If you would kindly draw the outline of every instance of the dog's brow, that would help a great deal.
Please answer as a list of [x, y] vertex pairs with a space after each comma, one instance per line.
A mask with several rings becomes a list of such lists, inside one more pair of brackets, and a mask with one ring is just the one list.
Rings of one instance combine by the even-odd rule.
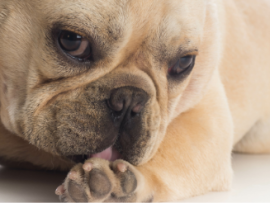
[[198, 55], [199, 50], [196, 48], [184, 50], [181, 48], [179, 48], [181, 56], [192, 55]]
[[90, 21], [87, 22], [87, 19], [83, 20], [82, 18], [81, 20], [77, 19], [70, 18], [68, 22], [65, 17], [60, 17], [57, 21], [53, 23], [53, 27], [57, 27], [60, 29], [67, 29], [74, 32], [79, 32], [83, 35], [90, 36], [94, 39], [97, 35], [98, 36], [105, 38], [111, 37], [115, 40], [120, 38], [122, 35], [122, 31], [121, 26], [114, 24], [109, 24], [106, 26], [100, 24], [98, 25], [95, 24]]

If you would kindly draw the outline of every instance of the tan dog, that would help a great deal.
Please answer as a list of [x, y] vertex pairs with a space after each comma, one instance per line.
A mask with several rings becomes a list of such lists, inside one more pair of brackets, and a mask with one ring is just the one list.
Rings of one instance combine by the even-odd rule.
[[40, 167], [50, 169], [68, 170], [75, 164], [65, 182], [57, 191], [63, 201], [170, 201], [214, 191], [229, 190], [231, 183], [232, 173], [230, 156], [233, 149], [238, 152], [259, 153], [270, 152], [270, 21], [270, 1], [239, 0], [235, 1], [203, 0], [82, 0], [78, 1], [30, 0], [0, 0], [0, 82], [1, 110], [0, 159], [2, 164], [24, 167]]

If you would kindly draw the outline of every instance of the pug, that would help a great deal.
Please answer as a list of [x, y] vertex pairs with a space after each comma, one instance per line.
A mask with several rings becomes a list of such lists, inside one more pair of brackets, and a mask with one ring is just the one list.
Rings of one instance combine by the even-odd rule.
[[270, 153], [270, 44], [269, 40], [270, 26], [270, 1], [234, 0], [106, 0], [55, 1], [51, 0], [0, 0], [0, 96], [1, 108], [0, 163], [9, 166], [25, 168], [40, 168], [65, 171], [70, 170], [64, 182], [55, 192], [63, 202], [147, 201], [173, 201], [213, 191], [225, 191], [230, 189], [232, 180], [231, 151], [247, 153]]

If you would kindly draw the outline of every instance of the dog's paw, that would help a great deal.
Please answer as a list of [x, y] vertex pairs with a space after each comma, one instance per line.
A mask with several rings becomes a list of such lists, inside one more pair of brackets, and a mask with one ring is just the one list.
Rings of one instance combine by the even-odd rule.
[[84, 164], [79, 164], [74, 167], [69, 174], [65, 180], [64, 184], [57, 189], [55, 193], [59, 195], [62, 202], [105, 202], [103, 201], [115, 202], [115, 201], [119, 202], [136, 201], [136, 191], [138, 184], [138, 180], [137, 176], [139, 172], [130, 164], [122, 160], [117, 160], [113, 162], [110, 162], [106, 160], [95, 158], [87, 160]]

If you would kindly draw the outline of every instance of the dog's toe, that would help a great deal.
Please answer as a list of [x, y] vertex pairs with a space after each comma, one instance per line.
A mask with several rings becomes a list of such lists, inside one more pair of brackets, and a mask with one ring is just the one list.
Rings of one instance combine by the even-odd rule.
[[89, 177], [89, 186], [91, 193], [92, 197], [98, 199], [103, 197], [110, 193], [112, 188], [112, 185], [108, 177], [105, 173], [105, 172], [99, 169], [94, 169], [90, 172]]

